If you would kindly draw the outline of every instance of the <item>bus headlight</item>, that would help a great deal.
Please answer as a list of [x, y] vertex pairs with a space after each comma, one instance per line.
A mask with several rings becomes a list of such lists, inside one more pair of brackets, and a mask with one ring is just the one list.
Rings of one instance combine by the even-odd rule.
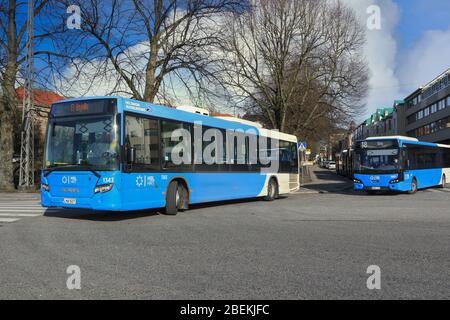
[[42, 182], [41, 187], [43, 191], [48, 191], [46, 192], [50, 191], [49, 185], [44, 183], [43, 184]]
[[103, 185], [99, 185], [95, 187], [94, 192], [95, 193], [105, 193], [111, 190], [113, 186], [113, 184], [105, 184]]
[[362, 184], [362, 181], [358, 179], [354, 178], [356, 179], [353, 179], [353, 182], [356, 184]]
[[390, 183], [391, 184], [396, 184], [400, 182], [400, 180], [398, 179], [393, 179], [395, 180], [391, 180]]

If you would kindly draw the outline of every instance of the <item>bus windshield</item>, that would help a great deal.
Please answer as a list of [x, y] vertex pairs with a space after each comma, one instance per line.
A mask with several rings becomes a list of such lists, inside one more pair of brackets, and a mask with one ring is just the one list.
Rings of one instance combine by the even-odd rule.
[[116, 123], [114, 111], [100, 108], [98, 104], [109, 105], [109, 101], [102, 100], [95, 101], [95, 105], [99, 112], [107, 114], [100, 114], [97, 112], [93, 112], [88, 102], [65, 105], [63, 104], [55, 105], [59, 110], [53, 110], [49, 119], [45, 157], [44, 165], [46, 169], [55, 168], [63, 168], [67, 170], [117, 170], [119, 167], [119, 141], [118, 126]]
[[383, 146], [380, 144], [377, 149], [377, 146], [373, 144], [363, 144], [356, 150], [355, 168], [355, 172], [360, 173], [394, 173], [400, 171], [400, 154], [398, 146], [393, 144], [386, 144]]

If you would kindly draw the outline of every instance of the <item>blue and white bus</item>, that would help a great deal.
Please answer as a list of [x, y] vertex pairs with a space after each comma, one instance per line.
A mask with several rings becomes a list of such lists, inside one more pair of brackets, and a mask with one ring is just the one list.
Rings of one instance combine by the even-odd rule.
[[[41, 203], [45, 207], [84, 208], [95, 210], [118, 211], [140, 210], [165, 207], [165, 212], [172, 215], [192, 204], [228, 200], [261, 197], [271, 201], [282, 194], [287, 194], [299, 188], [299, 170], [297, 140], [295, 136], [265, 129], [255, 123], [235, 118], [224, 119], [119, 97], [109, 96], [67, 100], [52, 105], [48, 121], [44, 165], [41, 177]], [[214, 162], [202, 157], [208, 151], [213, 157]], [[215, 149], [210, 146], [214, 141], [214, 147], [224, 147]], [[276, 167], [270, 162], [278, 162]]]
[[375, 137], [357, 142], [355, 152], [354, 185], [354, 190], [363, 190], [371, 194], [380, 191], [394, 191], [415, 193], [420, 189], [438, 186], [445, 187], [447, 182], [450, 177], [450, 146], [419, 141], [415, 138], [396, 136], [391, 137]]

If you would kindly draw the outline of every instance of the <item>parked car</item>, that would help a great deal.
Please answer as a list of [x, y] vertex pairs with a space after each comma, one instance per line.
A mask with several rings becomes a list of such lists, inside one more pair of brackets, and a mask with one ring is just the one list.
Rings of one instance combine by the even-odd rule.
[[332, 170], [336, 170], [336, 162], [333, 161], [329, 161], [327, 165], [327, 169]]

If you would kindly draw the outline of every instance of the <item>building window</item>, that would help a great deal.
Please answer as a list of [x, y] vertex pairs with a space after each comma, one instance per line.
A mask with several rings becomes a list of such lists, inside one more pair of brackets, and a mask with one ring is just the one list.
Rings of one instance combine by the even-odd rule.
[[417, 115], [417, 120], [421, 120], [424, 116], [424, 111], [422, 110], [418, 112]]
[[[433, 104], [431, 107], [431, 113], [434, 113], [438, 111], [438, 109], [437, 104]], [[439, 110], [441, 110], [440, 107]]]

